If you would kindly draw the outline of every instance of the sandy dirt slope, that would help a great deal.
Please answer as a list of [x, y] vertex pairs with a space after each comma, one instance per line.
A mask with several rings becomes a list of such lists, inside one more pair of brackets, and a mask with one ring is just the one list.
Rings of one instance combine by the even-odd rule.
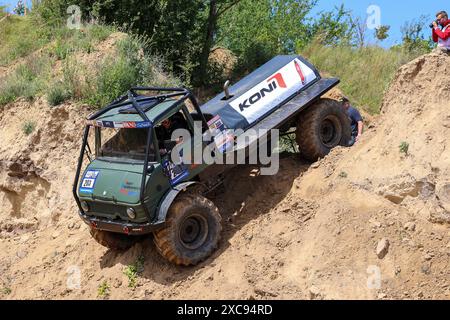
[[[280, 171], [276, 176], [259, 176], [257, 167], [247, 166], [234, 170], [225, 181], [225, 193], [214, 199], [224, 218], [224, 234], [219, 250], [209, 259], [197, 267], [183, 268], [171, 265], [158, 255], [150, 239], [136, 245], [126, 252], [113, 252], [102, 247], [90, 238], [87, 227], [78, 219], [74, 202], [71, 197], [71, 186], [81, 135], [82, 118], [88, 113], [85, 108], [72, 105], [50, 108], [42, 99], [30, 104], [20, 100], [0, 112], [0, 285], [11, 290], [0, 290], [0, 297], [4, 299], [17, 298], [97, 298], [99, 286], [105, 281], [110, 285], [109, 298], [158, 299], [205, 298], [280, 299], [374, 299], [407, 298], [415, 299], [446, 298], [450, 296], [449, 272], [450, 234], [448, 225], [450, 214], [450, 141], [450, 111], [448, 103], [450, 80], [445, 76], [450, 70], [450, 57], [433, 54], [418, 59], [400, 69], [384, 99], [382, 115], [374, 122], [361, 143], [352, 149], [338, 148], [327, 157], [313, 165], [306, 163], [297, 155], [282, 155]], [[140, 258], [144, 260], [135, 287], [130, 288], [123, 269]], [[37, 122], [36, 131], [29, 136], [23, 135], [22, 124], [29, 118]], [[79, 289], [69, 286], [79, 270], [81, 284]], [[403, 141], [409, 144], [407, 155], [401, 152], [399, 146]]]

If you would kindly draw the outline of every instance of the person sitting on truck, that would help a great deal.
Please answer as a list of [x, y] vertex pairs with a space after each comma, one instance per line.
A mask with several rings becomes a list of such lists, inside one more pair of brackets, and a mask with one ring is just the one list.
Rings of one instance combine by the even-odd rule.
[[177, 144], [181, 142], [181, 137], [176, 140], [174, 145], [169, 147], [167, 144], [172, 138], [173, 132], [178, 129], [183, 129], [188, 130], [188, 126], [183, 116], [179, 112], [171, 117], [163, 121], [160, 126], [155, 129], [157, 136], [160, 149], [160, 153], [162, 156], [166, 154]]
[[[434, 42], [438, 43], [438, 48], [446, 53], [450, 52], [450, 20], [448, 19], [448, 15], [446, 11], [441, 11], [436, 14], [437, 20], [433, 22], [432, 37]], [[442, 29], [438, 26], [441, 25]]]
[[[102, 156], [106, 156], [115, 157], [115, 156], [128, 157], [140, 159], [144, 159], [147, 144], [148, 130], [143, 128], [141, 129], [119, 129], [117, 133], [104, 144], [101, 148], [101, 152]], [[155, 161], [156, 157], [155, 156], [154, 148], [153, 144], [150, 144], [149, 149], [149, 161]]]
[[341, 101], [345, 112], [348, 115], [351, 126], [352, 133], [351, 134], [351, 138], [348, 144], [350, 146], [352, 146], [359, 141], [362, 135], [363, 129], [363, 119], [360, 113], [356, 108], [352, 107], [348, 98], [344, 97], [343, 97]]

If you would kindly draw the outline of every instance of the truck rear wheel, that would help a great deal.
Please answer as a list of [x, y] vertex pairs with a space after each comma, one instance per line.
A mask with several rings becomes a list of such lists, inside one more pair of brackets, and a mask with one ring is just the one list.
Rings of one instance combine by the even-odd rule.
[[139, 239], [139, 237], [128, 236], [128, 235], [106, 231], [90, 228], [90, 234], [97, 242], [103, 246], [113, 250], [126, 250], [133, 246]]
[[196, 194], [189, 194], [181, 196], [175, 200], [169, 210], [166, 222], [166, 227], [154, 233], [154, 241], [159, 252], [172, 263], [186, 266], [195, 265], [207, 258], [214, 252], [218, 245], [221, 235], [221, 217], [218, 209], [211, 201], [200, 195]]
[[338, 101], [330, 99], [320, 99], [316, 104], [310, 107], [303, 113], [300, 116], [297, 124], [296, 139], [303, 157], [311, 161], [315, 161], [326, 156], [333, 148], [340, 145], [347, 146], [351, 138], [351, 130], [350, 121]]

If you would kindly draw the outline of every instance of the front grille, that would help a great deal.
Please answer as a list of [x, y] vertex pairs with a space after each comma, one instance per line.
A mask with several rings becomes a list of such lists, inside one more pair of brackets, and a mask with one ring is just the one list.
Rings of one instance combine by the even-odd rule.
[[127, 207], [118, 205], [98, 202], [88, 202], [90, 210], [89, 210], [88, 214], [90, 215], [95, 214], [93, 215], [98, 215], [102, 217], [106, 217], [112, 219], [118, 219], [129, 220], [129, 219], [126, 212], [127, 208]]

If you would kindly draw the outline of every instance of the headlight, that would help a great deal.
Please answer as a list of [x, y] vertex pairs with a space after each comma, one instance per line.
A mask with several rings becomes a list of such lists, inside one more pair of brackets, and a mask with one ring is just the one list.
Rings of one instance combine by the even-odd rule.
[[127, 210], [127, 214], [131, 219], [135, 219], [136, 217], [136, 213], [134, 209], [132, 208], [128, 208]]
[[89, 206], [87, 202], [85, 201], [81, 201], [81, 209], [82, 207], [83, 211], [88, 212], [89, 210]]

